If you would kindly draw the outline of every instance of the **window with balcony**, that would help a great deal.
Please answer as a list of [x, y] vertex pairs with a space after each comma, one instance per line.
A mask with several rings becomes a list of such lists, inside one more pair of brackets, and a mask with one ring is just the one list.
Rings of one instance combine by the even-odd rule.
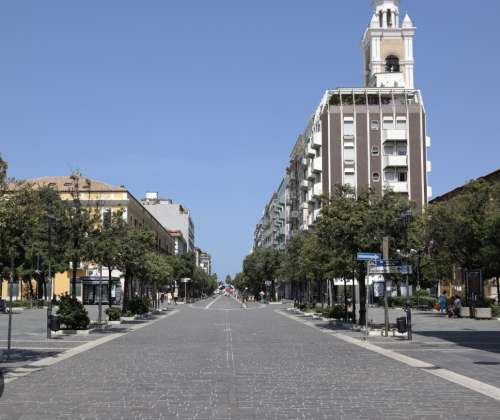
[[384, 156], [407, 156], [407, 143], [405, 142], [386, 142], [384, 145]]
[[380, 150], [378, 146], [372, 146], [371, 152], [372, 156], [377, 157], [380, 155]]
[[396, 168], [394, 169], [389, 169], [384, 172], [384, 178], [385, 182], [390, 183], [399, 182], [403, 183], [408, 181], [407, 173], [407, 169], [400, 169]]

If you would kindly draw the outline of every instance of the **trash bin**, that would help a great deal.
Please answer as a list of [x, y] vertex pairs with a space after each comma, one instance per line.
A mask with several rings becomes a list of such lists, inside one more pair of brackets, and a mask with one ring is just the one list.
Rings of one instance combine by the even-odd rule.
[[61, 320], [59, 316], [51, 315], [49, 321], [50, 330], [54, 331], [58, 331], [60, 330]]
[[396, 323], [398, 332], [402, 334], [407, 332], [407, 321], [406, 317], [401, 317], [396, 319]]

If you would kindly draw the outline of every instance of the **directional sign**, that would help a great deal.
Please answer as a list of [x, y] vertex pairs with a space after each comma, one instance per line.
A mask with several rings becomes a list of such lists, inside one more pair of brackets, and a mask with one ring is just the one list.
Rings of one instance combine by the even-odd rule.
[[369, 274], [411, 274], [412, 272], [412, 266], [410, 265], [379, 265], [375, 266], [371, 265], [369, 270]]
[[361, 252], [357, 253], [357, 260], [360, 261], [365, 261], [380, 260], [383, 258], [382, 257], [380, 253], [374, 253]]
[[191, 281], [191, 279], [189, 278], [182, 278], [181, 281], [181, 283], [187, 283]]
[[272, 285], [272, 281], [267, 280], [266, 282], [265, 280], [265, 285], [267, 286], [271, 286]]

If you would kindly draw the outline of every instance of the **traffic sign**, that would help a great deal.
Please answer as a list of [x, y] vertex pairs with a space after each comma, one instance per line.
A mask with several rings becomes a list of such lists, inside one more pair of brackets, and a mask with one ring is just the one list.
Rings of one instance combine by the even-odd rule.
[[381, 265], [373, 266], [373, 265], [369, 267], [369, 274], [412, 274], [412, 265]]
[[271, 286], [272, 285], [272, 281], [267, 280], [266, 282], [265, 280], [265, 285], [267, 286]]
[[181, 281], [181, 283], [187, 283], [191, 281], [191, 278], [182, 278]]
[[357, 260], [360, 261], [364, 261], [381, 260], [382, 258], [381, 254], [379, 253], [357, 252]]

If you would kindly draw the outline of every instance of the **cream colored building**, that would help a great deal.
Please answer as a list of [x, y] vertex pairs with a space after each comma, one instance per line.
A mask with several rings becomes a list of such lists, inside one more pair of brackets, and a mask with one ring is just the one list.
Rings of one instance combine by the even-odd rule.
[[[161, 254], [174, 255], [175, 249], [174, 239], [152, 214], [123, 186], [116, 186], [79, 176], [60, 176], [36, 178], [26, 181], [36, 187], [50, 187], [57, 191], [63, 201], [73, 200], [77, 191], [79, 191], [79, 198], [83, 206], [95, 209], [102, 213], [103, 218], [112, 213], [122, 211], [124, 219], [132, 226], [145, 228], [150, 230], [155, 234], [156, 248]], [[92, 304], [96, 301], [99, 279], [99, 271], [96, 266], [90, 263], [82, 262], [77, 271], [77, 297], [85, 303]], [[70, 262], [68, 265], [68, 270], [63, 273], [55, 273], [54, 278], [54, 293], [58, 295], [70, 292], [70, 287], [72, 271]], [[123, 283], [122, 272], [113, 269], [112, 276], [115, 284], [112, 289], [112, 296], [119, 301], [121, 294], [121, 287]], [[107, 286], [108, 272], [104, 267], [103, 272], [103, 298], [107, 303]], [[25, 291], [23, 287], [19, 288], [16, 284], [14, 291], [14, 299], [20, 299]], [[4, 280], [2, 293], [4, 300], [8, 295], [8, 282]]]

